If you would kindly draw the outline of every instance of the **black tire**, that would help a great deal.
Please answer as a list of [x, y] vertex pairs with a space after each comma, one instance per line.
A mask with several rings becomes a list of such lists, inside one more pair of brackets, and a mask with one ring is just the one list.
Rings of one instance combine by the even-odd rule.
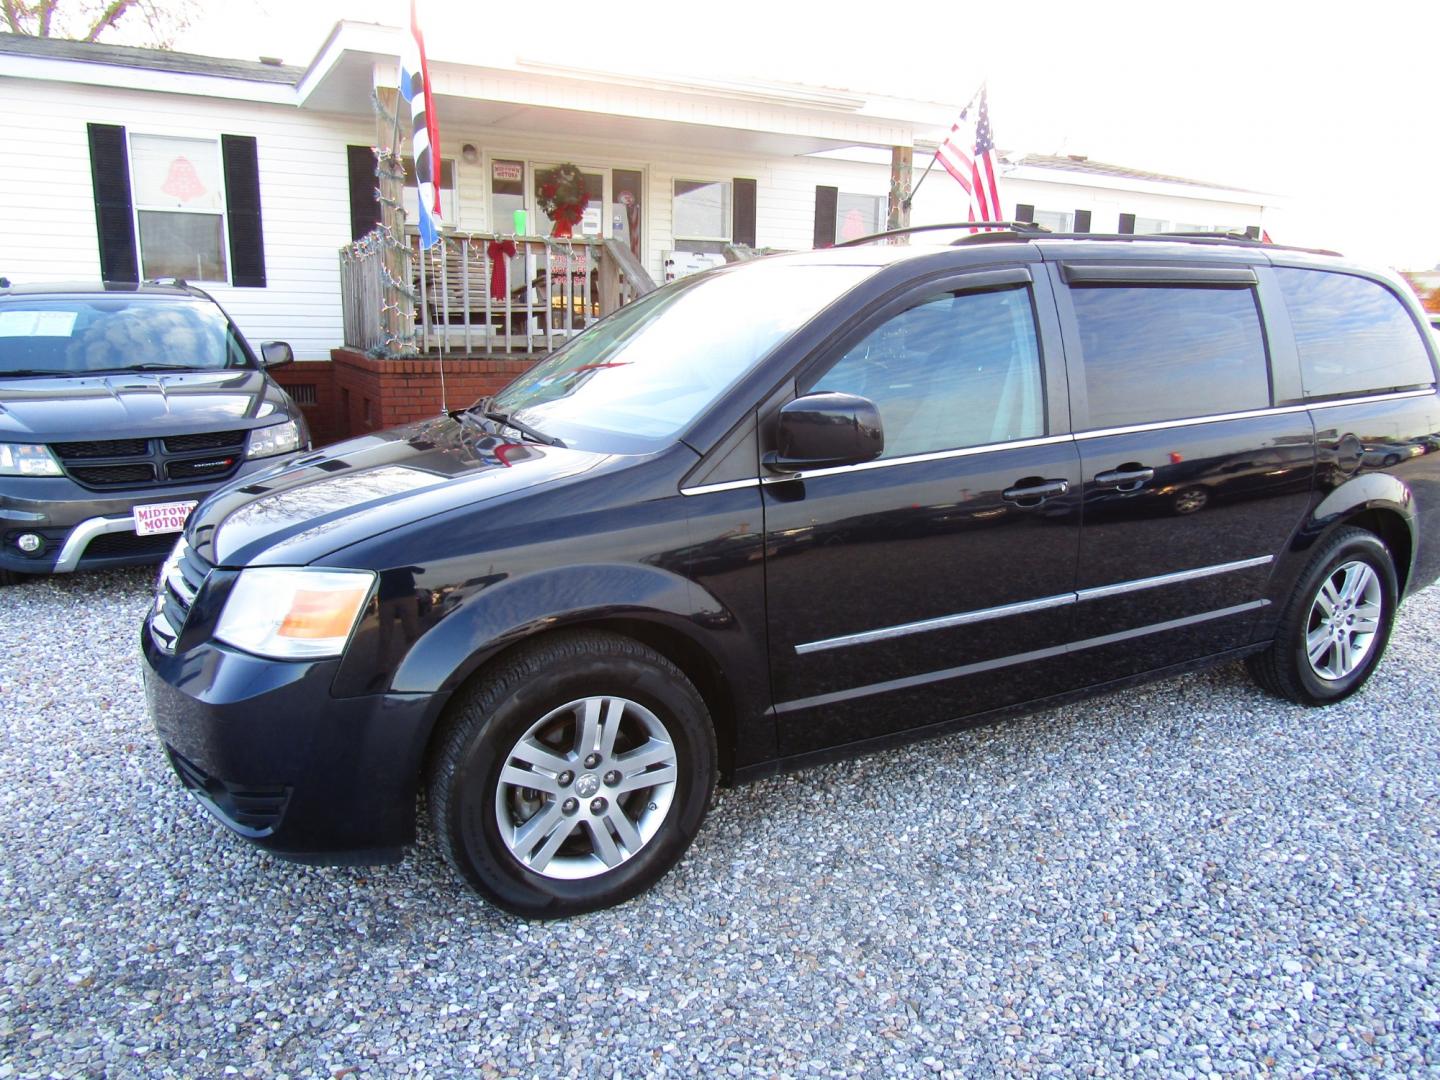
[[17, 585], [27, 578], [31, 576], [17, 573], [6, 569], [0, 569], [0, 587]]
[[[467, 690], [450, 711], [429, 766], [428, 805], [437, 840], [447, 862], [479, 893], [504, 910], [529, 918], [559, 918], [616, 905], [649, 888], [679, 860], [699, 830], [716, 787], [716, 737], [704, 701], [681, 671], [657, 652], [629, 638], [603, 631], [557, 633], [513, 653]], [[608, 819], [593, 808], [622, 787], [606, 787], [621, 773], [626, 745], [636, 742], [634, 729], [643, 724], [647, 746], [664, 747], [652, 732], [658, 721], [673, 750], [673, 787], [662, 784], [614, 795]], [[605, 763], [587, 767], [579, 757], [583, 708], [567, 708], [595, 698], [623, 699], [620, 740], [607, 749]], [[547, 792], [500, 779], [524, 737], [529, 745], [575, 759], [568, 785], [541, 772], [530, 773], [551, 786]], [[519, 816], [534, 800], [533, 818], [550, 815], [569, 836], [540, 874], [513, 849], [528, 819]], [[632, 812], [640, 817], [638, 835], [653, 829], [627, 853], [622, 832], [605, 822]], [[542, 720], [551, 725], [572, 724], [574, 743], [542, 742], [532, 731]], [[602, 858], [597, 827], [620, 846], [608, 850], [623, 859], [614, 866]], [[551, 876], [561, 862], [592, 875], [569, 880]], [[564, 803], [574, 800], [578, 807], [559, 819]], [[530, 768], [518, 756], [511, 767]]]
[[[1296, 703], [1313, 706], [1330, 704], [1353, 694], [1364, 684], [1383, 656], [1391, 631], [1398, 598], [1397, 579], [1390, 551], [1376, 535], [1357, 528], [1345, 527], [1338, 530], [1318, 548], [1281, 613], [1274, 642], [1267, 651], [1248, 657], [1245, 663], [1253, 679], [1266, 691]], [[1307, 652], [1307, 635], [1321, 628], [1312, 616], [1321, 588], [1347, 564], [1367, 565], [1377, 575], [1380, 610], [1377, 627], [1362, 659], [1349, 671], [1337, 677], [1327, 678], [1318, 673]]]

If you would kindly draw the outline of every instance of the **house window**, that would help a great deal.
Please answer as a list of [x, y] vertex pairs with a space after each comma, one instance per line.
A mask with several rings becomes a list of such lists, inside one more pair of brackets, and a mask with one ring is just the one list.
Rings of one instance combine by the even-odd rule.
[[731, 239], [732, 217], [732, 184], [728, 181], [697, 181], [676, 179], [673, 185], [673, 235], [676, 240], [705, 240], [726, 242]]
[[1133, 232], [1137, 234], [1151, 234], [1169, 231], [1173, 230], [1173, 223], [1164, 219], [1135, 216]]
[[885, 228], [887, 201], [884, 196], [862, 195], [841, 192], [837, 194], [835, 236], [838, 243], [881, 232]]
[[1037, 209], [1033, 213], [1032, 220], [1034, 224], [1042, 226], [1052, 232], [1061, 233], [1069, 233], [1074, 231], [1074, 216], [1073, 212], [1041, 210]]
[[228, 280], [225, 231], [225, 193], [219, 139], [199, 139], [135, 134], [130, 137], [130, 160], [142, 278], [177, 277], [195, 281], [224, 282]]

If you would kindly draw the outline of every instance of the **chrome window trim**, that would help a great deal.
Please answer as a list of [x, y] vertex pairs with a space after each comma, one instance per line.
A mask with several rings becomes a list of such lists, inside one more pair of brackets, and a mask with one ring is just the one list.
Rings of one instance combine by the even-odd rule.
[[955, 449], [773, 476], [758, 477], [680, 488], [681, 495], [696, 495], [895, 466], [958, 458], [1007, 450], [1090, 440], [1104, 437], [1303, 412], [1314, 410], [1435, 396], [1438, 388], [1433, 387], [1281, 406], [1087, 431]]
[[1311, 402], [1282, 406], [1272, 406], [1258, 409], [1110, 428], [1077, 432], [1073, 437], [1080, 441], [1111, 436], [1201, 425], [1211, 423], [1296, 413], [1319, 409], [1436, 395], [1436, 389], [1432, 387], [1427, 389], [1400, 391], [1319, 402]]
[[1059, 594], [1027, 601], [958, 613], [795, 645], [795, 652], [801, 655], [996, 619], [1135, 591], [1139, 591], [1266, 565], [1274, 560], [1273, 554], [1256, 557]]
[[950, 668], [865, 685], [776, 704], [771, 711], [780, 714], [842, 702], [893, 691], [916, 688], [930, 684], [1125, 641], [1155, 633], [1182, 628], [1263, 608], [1269, 605], [1270, 600], [1261, 599], [1229, 607], [1065, 644]]
[[684, 496], [691, 496], [731, 490], [736, 490], [751, 487], [758, 487], [761, 482], [757, 476], [740, 480], [680, 488], [680, 494]]
[[951, 459], [1007, 450], [1059, 444], [1072, 441], [1073, 436], [1067, 435], [1041, 437], [905, 456], [889, 459], [878, 459], [853, 465], [839, 466], [764, 477], [760, 480], [762, 484], [780, 483], [904, 465]]

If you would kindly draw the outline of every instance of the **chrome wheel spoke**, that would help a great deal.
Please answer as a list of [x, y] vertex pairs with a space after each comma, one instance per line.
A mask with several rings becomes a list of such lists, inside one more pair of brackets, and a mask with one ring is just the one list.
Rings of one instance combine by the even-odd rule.
[[574, 829], [576, 824], [573, 818], [562, 817], [559, 824], [550, 834], [546, 841], [534, 855], [530, 861], [530, 865], [534, 870], [543, 872], [548, 866], [561, 845], [567, 840]]
[[624, 859], [603, 818], [593, 817], [586, 820], [585, 824], [590, 835], [592, 845], [595, 853], [608, 868], [618, 865]]
[[[530, 862], [538, 846], [566, 819], [558, 803], [553, 803], [534, 815], [516, 830], [511, 841], [512, 850], [524, 861]], [[569, 829], [563, 830], [568, 834]]]
[[529, 788], [557, 796], [562, 790], [556, 777], [547, 773], [522, 769], [508, 763], [502, 770], [500, 778], [501, 784], [524, 788]]
[[570, 762], [532, 739], [523, 739], [512, 750], [509, 756], [512, 760], [517, 759], [535, 769], [544, 771], [553, 775], [557, 775], [571, 768]]
[[622, 698], [607, 698], [595, 697], [584, 700], [577, 725], [576, 753], [582, 759], [594, 753], [606, 759], [611, 756], [618, 731], [624, 715], [626, 701]]
[[1332, 643], [1333, 639], [1327, 627], [1323, 627], [1307, 634], [1307, 653], [1312, 664], [1318, 668], [1321, 660], [1329, 649]]
[[624, 776], [618, 786], [614, 789], [617, 794], [624, 794], [634, 791], [674, 782], [677, 778], [677, 770], [674, 765], [666, 765], [661, 767]]
[[1316, 598], [1316, 603], [1325, 618], [1331, 617], [1341, 602], [1341, 597], [1335, 587], [1333, 578], [1326, 580]]
[[605, 819], [614, 829], [620, 843], [628, 854], [634, 854], [643, 843], [640, 833], [636, 826], [621, 807], [612, 804], [611, 808], [606, 812]]

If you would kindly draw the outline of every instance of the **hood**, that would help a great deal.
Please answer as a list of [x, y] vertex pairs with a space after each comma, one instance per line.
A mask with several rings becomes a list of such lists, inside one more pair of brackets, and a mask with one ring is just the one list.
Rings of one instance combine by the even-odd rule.
[[283, 393], [259, 369], [230, 369], [192, 372], [119, 372], [93, 375], [9, 377], [0, 376], [0, 440], [41, 442], [152, 436], [250, 427], [287, 411]]
[[198, 554], [216, 565], [302, 565], [355, 542], [463, 506], [471, 506], [595, 469], [615, 456], [514, 441], [446, 417], [340, 443], [264, 472], [252, 474], [212, 495], [192, 515], [185, 533]]

